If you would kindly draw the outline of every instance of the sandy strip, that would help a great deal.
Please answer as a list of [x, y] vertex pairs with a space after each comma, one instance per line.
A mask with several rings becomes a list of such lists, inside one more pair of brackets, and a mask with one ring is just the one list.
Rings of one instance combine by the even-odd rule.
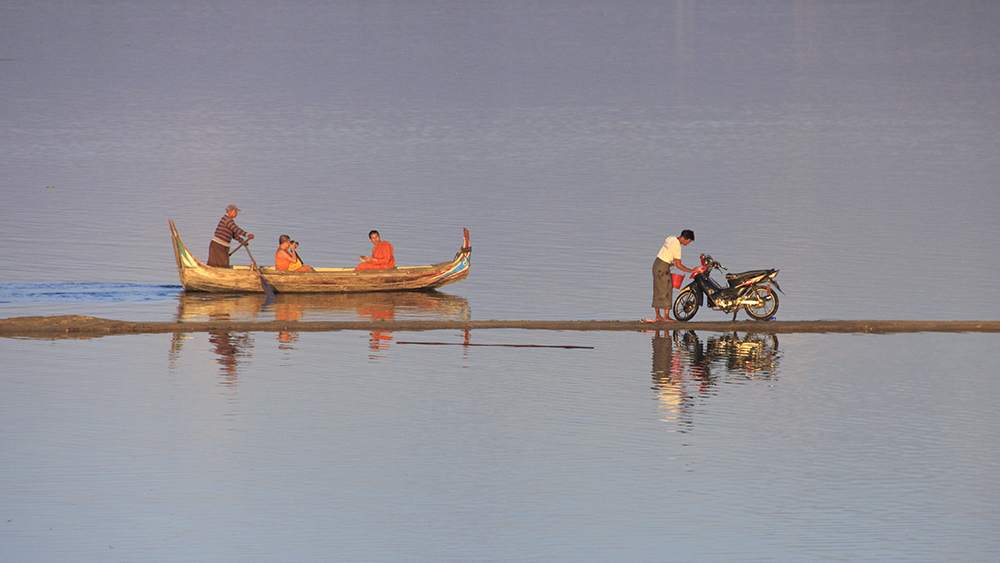
[[495, 320], [473, 321], [314, 321], [306, 322], [266, 321], [133, 322], [74, 315], [70, 316], [25, 317], [0, 319], [0, 337], [59, 338], [87, 338], [123, 334], [183, 333], [218, 331], [247, 332], [279, 332], [284, 331], [309, 332], [386, 330], [391, 331], [413, 331], [491, 329], [516, 329], [562, 331], [626, 331], [687, 330], [717, 332], [746, 332], [776, 334], [799, 333], [872, 333], [881, 334], [927, 332], [1000, 332], [1000, 321], [894, 321], [860, 320], [698, 322], [643, 323], [638, 321], [501, 321]]

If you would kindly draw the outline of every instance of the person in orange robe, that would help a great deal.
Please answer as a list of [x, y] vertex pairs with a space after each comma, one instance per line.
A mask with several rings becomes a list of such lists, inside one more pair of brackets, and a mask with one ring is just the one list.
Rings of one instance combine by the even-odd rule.
[[395, 268], [395, 263], [392, 245], [386, 241], [381, 241], [378, 231], [372, 230], [369, 234], [370, 239], [374, 245], [371, 256], [360, 256], [361, 263], [354, 270], [374, 270], [391, 269]]
[[279, 245], [275, 255], [275, 264], [277, 270], [299, 271], [315, 271], [311, 267], [303, 264], [296, 251], [298, 244], [296, 241], [292, 241], [289, 236], [284, 234], [279, 237]]

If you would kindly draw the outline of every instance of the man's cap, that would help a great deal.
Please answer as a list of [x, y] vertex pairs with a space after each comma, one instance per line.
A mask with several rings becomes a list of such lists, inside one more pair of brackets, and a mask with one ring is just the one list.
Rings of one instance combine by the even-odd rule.
[[239, 212], [241, 211], [235, 204], [231, 204], [226, 207], [227, 212], [236, 210], [235, 211]]

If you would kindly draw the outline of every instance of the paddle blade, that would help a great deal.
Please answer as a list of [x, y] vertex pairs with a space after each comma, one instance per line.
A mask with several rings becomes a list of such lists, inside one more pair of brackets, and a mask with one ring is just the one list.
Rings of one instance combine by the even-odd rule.
[[264, 276], [259, 276], [262, 287], [267, 297], [267, 302], [269, 303], [274, 300], [275, 296], [274, 288], [262, 277]]

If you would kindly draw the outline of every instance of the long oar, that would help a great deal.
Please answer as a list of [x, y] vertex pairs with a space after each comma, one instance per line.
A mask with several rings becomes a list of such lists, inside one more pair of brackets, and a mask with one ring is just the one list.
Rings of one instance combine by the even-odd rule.
[[248, 254], [250, 256], [252, 264], [252, 269], [257, 272], [263, 289], [269, 300], [273, 300], [275, 296], [274, 289], [263, 277], [258, 266], [250, 252], [249, 247], [245, 242], [244, 244]]
[[243, 241], [236, 249], [232, 250], [229, 254], [229, 256], [231, 256], [237, 252], [238, 250], [249, 242], [249, 239]]

